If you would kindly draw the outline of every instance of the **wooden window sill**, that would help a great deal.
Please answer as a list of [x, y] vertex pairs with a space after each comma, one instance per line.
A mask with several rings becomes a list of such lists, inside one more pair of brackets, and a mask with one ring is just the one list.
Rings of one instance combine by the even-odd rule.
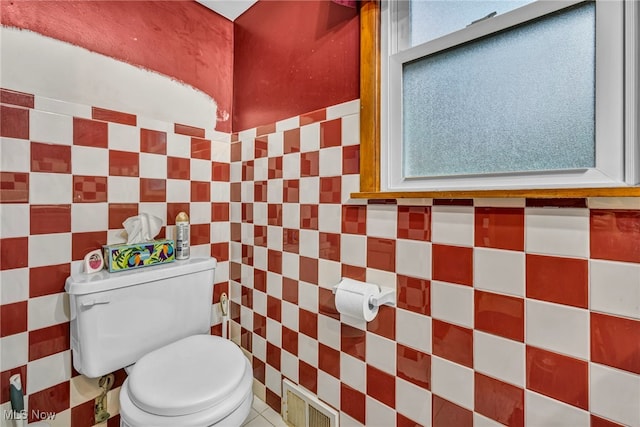
[[640, 197], [640, 187], [616, 187], [612, 188], [573, 188], [551, 189], [485, 190], [435, 191], [365, 192], [361, 192], [351, 193], [351, 198], [356, 199], [400, 199], [409, 198], [416, 199], [427, 198], [450, 199], [489, 198], [574, 198], [601, 197]]

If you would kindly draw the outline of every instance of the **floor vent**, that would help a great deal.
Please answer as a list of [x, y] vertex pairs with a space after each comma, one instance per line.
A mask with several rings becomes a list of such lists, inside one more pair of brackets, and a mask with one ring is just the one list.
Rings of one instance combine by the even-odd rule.
[[337, 411], [322, 402], [314, 395], [285, 379], [283, 382], [283, 389], [282, 412], [283, 418], [288, 425], [294, 427], [339, 427]]

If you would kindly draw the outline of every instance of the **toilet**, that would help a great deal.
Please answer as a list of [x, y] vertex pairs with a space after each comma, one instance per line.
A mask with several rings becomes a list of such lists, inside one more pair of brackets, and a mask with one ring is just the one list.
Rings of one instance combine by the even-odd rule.
[[166, 426], [240, 426], [248, 416], [253, 400], [252, 386], [253, 380], [251, 365], [239, 347], [229, 340], [209, 335], [214, 277], [216, 262], [215, 258], [193, 258], [168, 264], [114, 273], [103, 271], [91, 274], [75, 273], [66, 280], [65, 289], [70, 298], [71, 318], [71, 344], [74, 369], [92, 379], [125, 368], [127, 375], [120, 392], [120, 406], [121, 426], [133, 427]]

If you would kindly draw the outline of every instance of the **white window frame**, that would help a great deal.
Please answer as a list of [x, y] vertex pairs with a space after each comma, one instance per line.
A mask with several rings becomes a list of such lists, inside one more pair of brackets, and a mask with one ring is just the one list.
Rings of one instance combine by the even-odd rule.
[[640, 145], [638, 141], [640, 70], [639, 38], [640, 6], [636, 0], [596, 0], [596, 51], [595, 128], [596, 164], [594, 168], [551, 171], [446, 176], [407, 179], [403, 177], [402, 128], [402, 64], [407, 62], [504, 29], [579, 3], [585, 0], [540, 0], [509, 12], [477, 23], [471, 26], [398, 53], [398, 45], [403, 43], [401, 34], [406, 33], [408, 18], [405, 7], [399, 7], [403, 0], [382, 0], [381, 5], [381, 160], [380, 165], [381, 191], [436, 191], [616, 187], [640, 185]]

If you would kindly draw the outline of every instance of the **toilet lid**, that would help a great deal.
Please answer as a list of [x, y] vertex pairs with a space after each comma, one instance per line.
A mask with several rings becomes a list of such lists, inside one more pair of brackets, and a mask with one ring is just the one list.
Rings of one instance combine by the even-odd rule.
[[145, 355], [135, 364], [128, 378], [130, 397], [134, 404], [143, 410], [157, 415], [172, 416], [191, 414], [208, 408], [222, 401], [240, 384], [246, 365], [242, 351], [231, 341], [214, 336], [204, 335], [196, 335], [175, 342]]

